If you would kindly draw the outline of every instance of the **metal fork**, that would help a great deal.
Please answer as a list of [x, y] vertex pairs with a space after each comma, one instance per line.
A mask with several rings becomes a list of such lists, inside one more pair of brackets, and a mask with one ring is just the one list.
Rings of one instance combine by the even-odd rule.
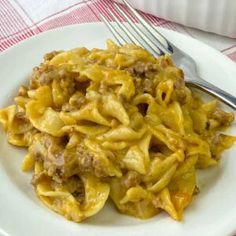
[[106, 25], [120, 45], [127, 42], [131, 42], [135, 44], [139, 45], [145, 48], [151, 52], [155, 56], [160, 56], [167, 53], [172, 55], [175, 64], [183, 70], [185, 75], [185, 81], [187, 85], [200, 89], [216, 97], [226, 104], [232, 108], [236, 110], [236, 97], [222, 90], [214, 85], [199, 77], [197, 73], [197, 67], [195, 61], [188, 55], [178, 48], [172, 43], [168, 40], [155, 28], [141, 17], [141, 16], [126, 0], [122, 0], [124, 4], [128, 7], [130, 13], [142, 26], [143, 30], [136, 24], [131, 21], [129, 16], [118, 4], [114, 3], [115, 8], [117, 13], [123, 17], [127, 22], [126, 24], [122, 23], [114, 13], [108, 8], [109, 13], [111, 18], [116, 22], [116, 25], [110, 22], [105, 15], [101, 13], [100, 16], [102, 20]]

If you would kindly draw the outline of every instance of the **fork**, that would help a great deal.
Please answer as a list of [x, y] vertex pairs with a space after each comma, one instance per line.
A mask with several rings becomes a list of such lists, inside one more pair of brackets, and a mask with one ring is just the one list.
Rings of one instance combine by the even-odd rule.
[[[146, 21], [142, 17], [126, 0], [122, 0], [129, 10], [129, 13], [126, 13], [117, 3], [113, 3], [114, 7], [116, 11], [116, 14], [112, 12], [109, 8], [107, 9], [109, 13], [111, 19], [116, 22], [116, 26], [108, 20], [105, 14], [100, 13], [100, 17], [102, 21], [103, 21], [115, 38], [118, 44], [123, 45], [121, 44], [131, 42], [141, 46], [151, 52], [154, 56], [158, 57], [164, 54], [170, 54], [172, 57], [176, 65], [184, 71], [186, 84], [204, 91], [211, 95], [218, 98], [224, 103], [236, 110], [236, 97], [226, 92], [212, 84], [203, 79], [198, 76], [197, 71], [197, 66], [195, 60], [187, 54], [181, 50], [163, 36], [159, 31]], [[142, 27], [142, 29], [136, 24], [132, 22], [128, 14], [132, 15]], [[118, 15], [122, 16], [128, 23], [123, 23], [118, 19]]]

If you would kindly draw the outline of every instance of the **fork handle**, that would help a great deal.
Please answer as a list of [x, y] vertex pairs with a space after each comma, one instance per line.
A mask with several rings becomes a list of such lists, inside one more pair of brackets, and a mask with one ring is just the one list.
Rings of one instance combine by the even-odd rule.
[[201, 79], [191, 79], [191, 81], [186, 81], [186, 84], [204, 91], [213, 96], [219, 98], [222, 102], [226, 104], [232, 108], [236, 110], [236, 97], [222, 90], [214, 85], [210, 83], [205, 80]]

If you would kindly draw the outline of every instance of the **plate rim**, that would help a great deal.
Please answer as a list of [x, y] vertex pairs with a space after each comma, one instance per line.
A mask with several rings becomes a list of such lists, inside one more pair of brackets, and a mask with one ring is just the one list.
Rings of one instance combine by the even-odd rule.
[[[58, 28], [51, 29], [47, 31], [45, 31], [33, 36], [22, 41], [3, 51], [0, 55], [0, 59], [6, 55], [13, 52], [14, 54], [14, 50], [18, 49], [19, 50], [22, 46], [27, 45], [28, 42], [42, 37], [47, 37], [44, 35], [48, 35], [56, 31], [62, 31], [62, 32], [66, 29], [73, 29], [81, 26], [81, 25], [85, 26], [90, 25], [98, 25], [96, 24], [102, 25], [104, 26], [102, 22], [94, 22], [92, 23], [86, 23], [70, 25]], [[170, 32], [178, 35], [179, 34], [184, 37], [189, 38], [196, 41], [201, 44], [202, 44], [203, 47], [208, 47], [208, 49], [212, 50], [222, 56], [222, 58], [224, 58], [226, 64], [229, 63], [233, 65], [235, 65], [233, 61], [223, 54], [215, 49], [204, 43], [195, 39], [172, 30], [166, 29], [159, 27], [156, 28], [160, 29], [164, 32]], [[1, 230], [1, 225], [0, 228], [0, 234], [2, 233]], [[236, 220], [236, 216], [235, 214], [235, 219], [233, 220]], [[1, 179], [0, 181], [1, 183]]]

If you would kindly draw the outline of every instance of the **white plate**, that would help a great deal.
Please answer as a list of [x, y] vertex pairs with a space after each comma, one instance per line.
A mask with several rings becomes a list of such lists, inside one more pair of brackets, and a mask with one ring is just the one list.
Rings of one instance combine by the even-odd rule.
[[[68, 221], [45, 207], [35, 196], [33, 188], [30, 184], [31, 175], [20, 172], [20, 166], [25, 150], [13, 147], [7, 144], [5, 135], [1, 129], [0, 138], [0, 235], [21, 236], [48, 236], [54, 235], [61, 236], [68, 235], [73, 236], [77, 235], [90, 236], [96, 235], [111, 236], [125, 235], [134, 236], [153, 235], [197, 236], [201, 235], [208, 236], [221, 236], [230, 235], [236, 228], [236, 189], [235, 185], [236, 175], [236, 151], [235, 147], [224, 153], [222, 161], [219, 167], [209, 169], [203, 172], [199, 181], [201, 192], [194, 200], [192, 204], [186, 209], [183, 222], [176, 222], [164, 213], [149, 220], [141, 220], [120, 214], [110, 205], [106, 206], [101, 212], [83, 223], [79, 224]], [[70, 26], [55, 30], [46, 32], [31, 38], [11, 48], [0, 55], [0, 107], [10, 104], [19, 85], [25, 82], [33, 67], [39, 64], [43, 55], [47, 52], [58, 49], [67, 49], [84, 46], [89, 48], [96, 47], [104, 47], [106, 39], [111, 36], [103, 24], [99, 23]], [[162, 33], [186, 52], [191, 54], [198, 64], [200, 75], [229, 92], [235, 95], [236, 87], [235, 79], [236, 71], [236, 65], [220, 53], [193, 39], [172, 31], [160, 29]], [[236, 133], [235, 124], [230, 133]]]

